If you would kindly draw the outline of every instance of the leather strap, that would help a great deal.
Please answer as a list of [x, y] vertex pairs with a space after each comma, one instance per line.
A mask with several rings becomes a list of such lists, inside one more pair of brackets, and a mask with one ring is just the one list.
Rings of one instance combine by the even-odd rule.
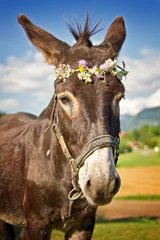
[[82, 150], [80, 154], [75, 160], [75, 167], [79, 169], [82, 165], [87, 157], [93, 153], [96, 150], [100, 148], [111, 146], [117, 149], [118, 149], [119, 145], [119, 139], [114, 137], [110, 135], [101, 135], [97, 137], [96, 137], [87, 143]]

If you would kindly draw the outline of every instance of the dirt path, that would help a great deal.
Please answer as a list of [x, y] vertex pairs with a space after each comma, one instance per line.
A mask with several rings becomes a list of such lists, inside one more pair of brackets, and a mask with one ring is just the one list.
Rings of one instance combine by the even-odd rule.
[[129, 168], [118, 168], [117, 171], [119, 172], [121, 179], [121, 187], [119, 193], [116, 195], [119, 196], [140, 195], [160, 195], [160, 166], [153, 166], [149, 167], [145, 167]]
[[[160, 166], [154, 166], [150, 167], [146, 167], [128, 168], [121, 168], [117, 169], [121, 177], [122, 184], [119, 192], [117, 196], [143, 195], [160, 195]], [[156, 217], [160, 218], [160, 201], [143, 201], [113, 200], [109, 205], [102, 207], [98, 208], [97, 216], [108, 220], [115, 219], [131, 218], [140, 217]]]
[[103, 207], [99, 207], [97, 213], [97, 217], [99, 217], [107, 220], [120, 219], [130, 218], [147, 217], [153, 217], [160, 218], [160, 201], [132, 201], [124, 200], [122, 201], [118, 200], [114, 200], [108, 205]]

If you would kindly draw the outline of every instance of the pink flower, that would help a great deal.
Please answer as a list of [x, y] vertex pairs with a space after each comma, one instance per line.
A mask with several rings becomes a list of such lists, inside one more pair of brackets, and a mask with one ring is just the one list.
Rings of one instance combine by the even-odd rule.
[[100, 69], [107, 72], [109, 69], [106, 63], [104, 63], [100, 65]]
[[78, 65], [83, 67], [86, 68], [87, 66], [88, 65], [86, 60], [83, 59], [78, 61]]
[[97, 78], [102, 79], [104, 79], [104, 76], [98, 72], [96, 73], [95, 73], [97, 77]]

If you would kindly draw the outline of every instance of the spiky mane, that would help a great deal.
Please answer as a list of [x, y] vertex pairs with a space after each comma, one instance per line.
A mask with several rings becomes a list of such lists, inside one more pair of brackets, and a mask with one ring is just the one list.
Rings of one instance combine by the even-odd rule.
[[89, 38], [103, 29], [103, 28], [98, 29], [99, 26], [101, 22], [101, 19], [95, 24], [92, 26], [92, 22], [94, 21], [90, 21], [89, 15], [87, 11], [87, 13], [85, 23], [83, 28], [81, 24], [82, 23], [79, 23], [77, 19], [75, 17], [73, 18], [74, 22], [73, 23], [69, 23], [66, 19], [65, 22], [69, 30], [77, 42], [80, 39], [84, 41], [84, 42], [89, 41]]

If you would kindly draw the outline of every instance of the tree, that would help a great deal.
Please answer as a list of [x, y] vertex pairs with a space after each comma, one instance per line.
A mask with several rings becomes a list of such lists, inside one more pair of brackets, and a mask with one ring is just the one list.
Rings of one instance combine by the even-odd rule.
[[0, 111], [0, 117], [6, 114], [5, 112]]

